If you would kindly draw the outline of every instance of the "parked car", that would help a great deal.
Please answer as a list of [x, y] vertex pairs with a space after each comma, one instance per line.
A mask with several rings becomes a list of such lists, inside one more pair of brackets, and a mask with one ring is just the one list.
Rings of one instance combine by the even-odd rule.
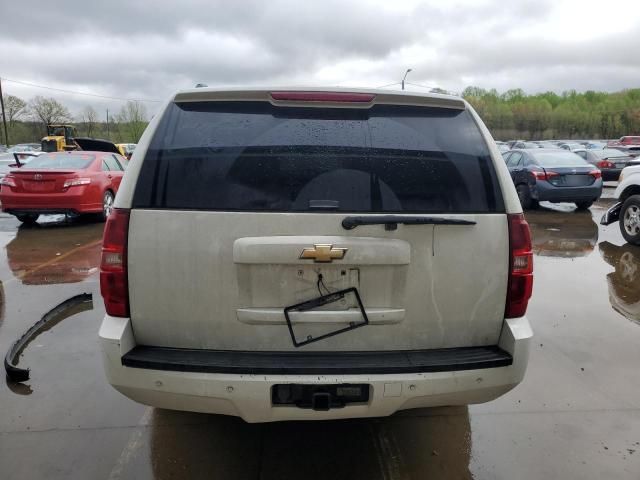
[[619, 150], [606, 148], [598, 150], [594, 149], [586, 150], [576, 150], [573, 152], [585, 160], [599, 169], [602, 174], [603, 181], [617, 181], [621, 171], [625, 167], [635, 158]]
[[104, 152], [78, 151], [45, 153], [30, 161], [28, 165], [18, 169], [13, 169], [0, 180], [0, 199], [3, 211], [16, 216], [22, 223], [35, 223], [41, 213], [61, 213], [73, 215], [99, 213], [106, 219], [110, 212], [123, 175], [127, 160], [116, 154]]
[[135, 150], [136, 144], [132, 143], [119, 143], [121, 144], [116, 144], [117, 147], [120, 152], [120, 154], [128, 159], [130, 159], [133, 152]]
[[608, 148], [615, 149], [625, 153], [632, 156], [637, 157], [640, 155], [640, 145], [627, 145], [629, 146], [617, 145], [619, 146], [607, 147]]
[[608, 143], [608, 146], [628, 146], [635, 145], [640, 146], [640, 136], [624, 136], [617, 140], [613, 140]]
[[572, 151], [582, 149], [585, 147], [582, 144], [578, 143], [563, 143], [559, 145], [559, 148], [566, 150]]
[[541, 146], [534, 142], [530, 142], [520, 141], [514, 144], [511, 148], [514, 149], [532, 149], [541, 148]]
[[138, 165], [127, 171], [113, 211], [106, 224], [101, 269], [101, 288], [107, 313], [99, 330], [107, 377], [114, 387], [133, 400], [160, 407], [240, 416], [250, 422], [383, 416], [408, 408], [485, 402], [511, 390], [523, 377], [532, 333], [525, 313], [532, 286], [532, 249], [529, 230], [503, 160], [490, 152], [491, 138], [470, 105], [458, 96], [374, 90], [307, 91], [227, 90], [199, 88], [177, 93], [146, 131], [137, 149]]
[[588, 149], [603, 149], [607, 147], [607, 144], [604, 142], [589, 142], [585, 144], [585, 148]]
[[507, 144], [503, 142], [497, 143], [499, 142], [496, 142], [499, 150], [502, 153], [506, 152], [510, 150]]
[[640, 245], [640, 164], [633, 164], [623, 169], [619, 177], [619, 182], [614, 194], [615, 197], [618, 201], [605, 212], [600, 223], [603, 225], [608, 225], [618, 221], [621, 234], [628, 243], [635, 245]]
[[545, 141], [535, 142], [542, 148], [551, 148], [555, 149], [559, 148], [558, 143], [559, 142], [556, 142], [547, 140]]
[[522, 205], [524, 209], [537, 208], [540, 201], [559, 202], [574, 202], [579, 210], [588, 208], [600, 197], [602, 190], [602, 183], [601, 172], [593, 166], [574, 153], [556, 149], [540, 149], [536, 150], [514, 150], [506, 157], [506, 164], [508, 168]]
[[39, 144], [18, 144], [12, 146], [2, 153], [0, 153], [0, 161], [7, 161], [5, 160], [15, 161], [14, 152], [19, 154], [24, 153], [33, 153], [42, 151]]
[[40, 151], [41, 151], [41, 145], [38, 143], [20, 143], [22, 144], [18, 144], [14, 145], [7, 150], [12, 153], [17, 152]]

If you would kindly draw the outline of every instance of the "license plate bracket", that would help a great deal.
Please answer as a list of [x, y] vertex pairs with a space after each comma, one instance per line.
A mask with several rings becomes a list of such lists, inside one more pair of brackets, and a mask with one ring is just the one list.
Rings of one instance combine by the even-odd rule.
[[[284, 308], [284, 314], [293, 345], [297, 348], [303, 346], [350, 331], [363, 326], [368, 325], [369, 321], [358, 291], [354, 286], [346, 289], [341, 290], [324, 295], [293, 305]], [[310, 336], [303, 340], [298, 338], [296, 335], [291, 317], [291, 313], [308, 311], [342, 300], [349, 294], [353, 294], [355, 298], [362, 317], [362, 321], [356, 322], [350, 322], [348, 326], [326, 333], [314, 337]]]

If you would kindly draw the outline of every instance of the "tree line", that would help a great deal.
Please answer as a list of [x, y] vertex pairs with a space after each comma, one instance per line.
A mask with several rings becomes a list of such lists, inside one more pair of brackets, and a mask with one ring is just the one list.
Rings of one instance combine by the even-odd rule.
[[528, 95], [521, 89], [515, 89], [500, 93], [494, 89], [488, 90], [477, 87], [467, 87], [461, 95], [472, 104], [497, 140], [519, 139], [530, 140], [555, 139], [614, 139], [626, 135], [640, 135], [640, 89], [630, 89], [612, 93], [589, 91], [579, 93], [573, 90], [558, 94], [551, 92]]
[[[626, 135], [640, 135], [640, 89], [630, 89], [612, 93], [589, 91], [581, 93], [572, 90], [559, 94], [550, 92], [528, 95], [521, 89], [514, 89], [501, 93], [494, 89], [490, 90], [470, 86], [463, 91], [462, 96], [473, 105], [497, 140], [520, 139], [528, 140], [590, 138], [611, 139]], [[46, 133], [46, 125], [57, 123], [70, 123], [75, 125], [78, 135], [108, 139], [117, 143], [137, 143], [148, 123], [148, 114], [145, 106], [139, 102], [129, 101], [107, 121], [101, 119], [97, 111], [91, 106], [87, 106], [74, 118], [68, 108], [53, 98], [37, 96], [28, 101], [12, 95], [4, 95], [6, 121], [11, 143], [38, 142]], [[5, 144], [4, 130], [0, 127], [0, 143]]]
[[[12, 95], [3, 95], [8, 135], [10, 144], [23, 143], [39, 143], [41, 138], [47, 134], [47, 125], [54, 124], [70, 124], [75, 126], [77, 135], [111, 140], [115, 143], [137, 143], [148, 123], [148, 114], [145, 106], [141, 102], [128, 101], [106, 121], [106, 118], [102, 119], [93, 106], [87, 106], [78, 114], [74, 116], [65, 105], [52, 98], [37, 96], [27, 101]], [[0, 124], [0, 144], [6, 144], [4, 129]]]

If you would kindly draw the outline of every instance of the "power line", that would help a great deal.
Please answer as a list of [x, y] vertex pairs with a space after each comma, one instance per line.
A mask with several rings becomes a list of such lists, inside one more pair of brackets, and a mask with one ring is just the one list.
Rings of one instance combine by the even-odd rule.
[[378, 89], [387, 87], [395, 85], [399, 85], [402, 83], [400, 82], [397, 82], [393, 83], [376, 87], [374, 87]]
[[88, 96], [121, 101], [128, 101], [147, 102], [158, 103], [162, 100], [142, 99], [128, 98], [109, 96], [85, 92], [63, 89], [35, 84], [27, 82], [16, 80], [9, 79], [4, 77], [0, 77], [3, 80], [9, 82], [28, 86], [67, 93]]

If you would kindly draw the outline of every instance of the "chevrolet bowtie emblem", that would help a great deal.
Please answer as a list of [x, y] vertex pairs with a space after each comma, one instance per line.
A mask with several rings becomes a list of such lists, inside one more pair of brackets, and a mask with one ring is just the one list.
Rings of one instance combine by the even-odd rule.
[[316, 262], [321, 263], [326, 263], [331, 262], [335, 259], [343, 259], [348, 249], [335, 247], [331, 244], [315, 244], [313, 248], [305, 248], [300, 255], [299, 259], [312, 259]]

